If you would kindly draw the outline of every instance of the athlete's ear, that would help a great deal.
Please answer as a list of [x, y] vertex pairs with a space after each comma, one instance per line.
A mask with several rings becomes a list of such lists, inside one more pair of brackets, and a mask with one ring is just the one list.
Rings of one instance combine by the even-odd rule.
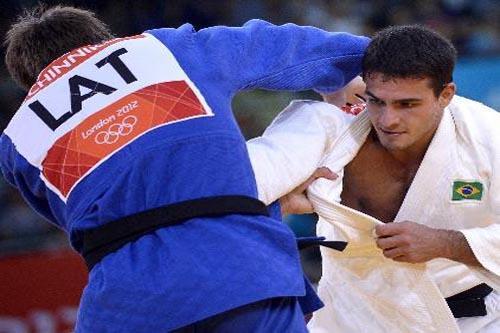
[[455, 94], [456, 90], [456, 86], [453, 82], [449, 82], [451, 83], [446, 84], [440, 94], [438, 98], [438, 102], [441, 108], [445, 108], [451, 101], [451, 100]]

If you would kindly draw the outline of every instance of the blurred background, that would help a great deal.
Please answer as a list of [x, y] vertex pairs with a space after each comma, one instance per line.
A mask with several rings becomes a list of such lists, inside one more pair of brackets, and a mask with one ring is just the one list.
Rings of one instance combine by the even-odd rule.
[[[138, 34], [150, 28], [167, 27], [177, 27], [186, 22], [191, 23], [198, 29], [214, 25], [240, 25], [252, 18], [261, 18], [276, 24], [291, 22], [303, 25], [311, 25], [331, 31], [343, 31], [370, 36], [376, 31], [389, 25], [417, 23], [427, 25], [451, 39], [459, 52], [459, 61], [454, 77], [460, 95], [478, 100], [500, 111], [500, 0], [339, 0], [335, 1], [317, 0], [233, 0], [111, 1], [42, 1], [47, 4], [68, 4], [94, 10], [99, 18], [108, 23], [117, 36]], [[24, 204], [22, 198], [0, 178], [0, 333], [51, 332], [70, 332], [74, 320], [79, 292], [55, 290], [63, 283], [67, 288], [79, 289], [85, 282], [85, 270], [77, 257], [69, 254], [65, 235], [50, 225]], [[240, 94], [233, 101], [234, 110], [245, 136], [251, 138], [260, 135], [276, 114], [288, 104], [291, 99], [302, 98], [321, 99], [312, 92], [284, 93], [254, 91]], [[4, 129], [12, 115], [20, 105], [25, 94], [11, 81], [2, 60], [0, 65], [0, 130]], [[0, 34], [2, 38], [10, 25], [23, 8], [35, 5], [39, 1], [17, 0], [0, 0]], [[40, 272], [47, 270], [50, 265], [60, 274], [61, 283], [54, 283], [55, 289], [48, 289], [54, 299], [50, 309], [42, 309], [48, 302], [45, 295], [35, 296], [36, 291], [27, 292], [26, 285], [42, 286]], [[286, 221], [299, 237], [314, 234], [315, 215], [305, 216], [287, 216]], [[320, 275], [318, 252], [313, 250], [302, 253], [304, 269], [314, 282]], [[24, 281], [22, 287], [25, 291], [22, 296], [14, 291], [13, 280]], [[7, 305], [7, 300], [12, 304], [34, 304], [35, 310], [20, 306], [14, 311], [12, 305]], [[74, 267], [72, 276], [63, 277], [69, 267]], [[1, 48], [1, 55], [3, 59], [5, 49]], [[56, 296], [65, 301], [55, 301]], [[38, 303], [32, 300], [38, 297]]]

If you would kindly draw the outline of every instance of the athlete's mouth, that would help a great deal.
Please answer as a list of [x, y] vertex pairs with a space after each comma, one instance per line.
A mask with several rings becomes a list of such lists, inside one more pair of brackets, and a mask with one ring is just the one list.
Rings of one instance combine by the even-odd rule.
[[392, 131], [386, 130], [379, 128], [380, 132], [381, 132], [385, 135], [392, 136], [398, 136], [405, 133], [404, 131]]

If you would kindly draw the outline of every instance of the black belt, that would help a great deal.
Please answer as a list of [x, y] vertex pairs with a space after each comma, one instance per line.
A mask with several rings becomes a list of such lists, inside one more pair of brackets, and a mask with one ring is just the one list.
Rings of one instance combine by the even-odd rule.
[[297, 240], [298, 249], [301, 250], [312, 247], [318, 246], [322, 246], [326, 247], [342, 252], [346, 247], [348, 243], [344, 241], [327, 241], [326, 242], [325, 237], [298, 237]]
[[217, 196], [184, 201], [137, 213], [106, 224], [98, 227], [81, 231], [82, 241], [82, 248], [81, 253], [89, 270], [107, 255], [117, 250], [126, 244], [160, 228], [181, 224], [190, 219], [198, 217], [210, 217], [233, 214], [258, 215], [270, 216], [264, 203], [254, 198], [236, 195]]
[[469, 289], [455, 295], [445, 298], [446, 301], [455, 318], [482, 316], [484, 316], [487, 314], [485, 303], [485, 297], [490, 294], [493, 290], [491, 287], [484, 283]]

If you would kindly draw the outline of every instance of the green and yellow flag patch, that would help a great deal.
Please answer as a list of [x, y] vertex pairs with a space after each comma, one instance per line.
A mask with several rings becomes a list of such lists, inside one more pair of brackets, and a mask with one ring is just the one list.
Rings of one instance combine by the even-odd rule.
[[474, 200], [479, 201], [482, 199], [483, 191], [483, 186], [481, 182], [475, 181], [468, 182], [466, 181], [454, 181], [453, 185], [452, 200], [453, 201], [470, 200]]

